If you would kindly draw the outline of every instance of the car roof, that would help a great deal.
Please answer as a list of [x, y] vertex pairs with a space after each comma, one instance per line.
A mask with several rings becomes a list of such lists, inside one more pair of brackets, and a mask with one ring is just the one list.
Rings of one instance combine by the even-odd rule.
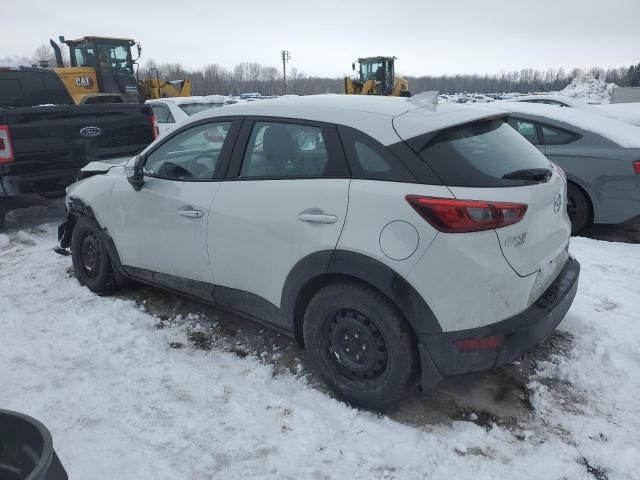
[[196, 104], [223, 104], [228, 101], [232, 101], [230, 97], [219, 95], [208, 95], [206, 96], [196, 96], [174, 97], [168, 97], [157, 99], [151, 99], [144, 102], [149, 104], [158, 103], [172, 103], [177, 105]]
[[619, 145], [626, 148], [640, 148], [640, 128], [616, 119], [608, 117], [600, 113], [591, 111], [572, 108], [561, 108], [551, 105], [522, 102], [510, 102], [504, 101], [495, 103], [495, 107], [513, 114], [521, 114], [538, 119], [542, 122], [546, 120], [551, 120], [559, 124], [565, 124], [569, 129], [573, 127], [586, 132], [591, 132], [606, 138]]
[[384, 145], [388, 145], [423, 134], [488, 117], [496, 116], [496, 110], [470, 109], [453, 104], [426, 104], [403, 97], [394, 97], [327, 94], [273, 99], [229, 105], [217, 109], [204, 111], [191, 117], [195, 121], [200, 119], [229, 116], [258, 116], [297, 119], [343, 125], [357, 129], [373, 137]]

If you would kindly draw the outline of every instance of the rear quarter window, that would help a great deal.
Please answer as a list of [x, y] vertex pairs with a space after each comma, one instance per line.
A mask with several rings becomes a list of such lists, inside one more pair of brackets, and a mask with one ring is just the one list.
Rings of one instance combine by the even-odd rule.
[[[484, 121], [444, 130], [436, 135], [418, 152], [423, 161], [427, 163], [441, 179], [445, 185], [465, 187], [500, 187], [530, 185], [529, 181], [502, 178], [507, 174], [519, 170], [542, 168], [549, 168], [549, 161], [533, 146], [517, 132], [501, 119]], [[409, 144], [417, 145], [421, 142], [413, 140]]]

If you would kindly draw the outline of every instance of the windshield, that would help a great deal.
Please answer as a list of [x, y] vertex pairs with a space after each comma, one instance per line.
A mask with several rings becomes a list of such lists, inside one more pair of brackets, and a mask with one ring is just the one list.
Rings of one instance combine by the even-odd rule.
[[189, 104], [183, 104], [179, 106], [182, 110], [190, 116], [208, 109], [222, 106], [225, 104], [219, 103], [191, 103]]
[[362, 81], [366, 81], [371, 79], [376, 80], [378, 75], [378, 70], [383, 70], [383, 62], [374, 62], [372, 63], [365, 63], [361, 64], [361, 73]]
[[103, 71], [108, 71], [126, 73], [133, 73], [133, 69], [130, 57], [130, 51], [128, 46], [120, 44], [97, 44], [97, 62]]

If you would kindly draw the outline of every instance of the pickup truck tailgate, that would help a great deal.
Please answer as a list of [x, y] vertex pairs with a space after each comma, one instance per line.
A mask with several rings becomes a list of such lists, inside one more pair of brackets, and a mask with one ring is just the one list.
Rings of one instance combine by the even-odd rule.
[[78, 170], [91, 161], [115, 157], [133, 156], [143, 149], [154, 139], [151, 107], [141, 104], [99, 104], [101, 105], [47, 106], [4, 109], [0, 111], [0, 124], [8, 125], [12, 141], [15, 160], [8, 164], [0, 165], [0, 174], [5, 195], [63, 192], [64, 188], [75, 180]]

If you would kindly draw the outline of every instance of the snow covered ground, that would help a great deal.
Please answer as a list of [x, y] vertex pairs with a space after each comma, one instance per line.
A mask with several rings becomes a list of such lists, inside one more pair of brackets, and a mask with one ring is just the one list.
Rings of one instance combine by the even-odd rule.
[[[9, 213], [7, 231], [0, 236], [0, 407], [22, 411], [43, 421], [52, 432], [56, 451], [73, 479], [328, 478], [531, 479], [638, 479], [640, 461], [640, 245], [604, 242], [582, 238], [573, 239], [571, 249], [582, 265], [581, 285], [574, 305], [560, 327], [561, 333], [528, 358], [533, 368], [515, 365], [504, 368], [523, 372], [524, 386], [510, 421], [501, 421], [479, 410], [427, 422], [446, 389], [473, 397], [477, 383], [496, 373], [467, 376], [434, 393], [407, 401], [388, 417], [354, 409], [326, 395], [301, 365], [279, 370], [272, 360], [279, 355], [256, 350], [239, 356], [222, 336], [208, 337], [207, 348], [197, 348], [198, 332], [221, 323], [235, 328], [236, 320], [194, 311], [188, 303], [179, 317], [164, 321], [139, 300], [140, 292], [110, 297], [95, 296], [69, 276], [70, 259], [53, 254], [59, 208], [36, 207]], [[175, 297], [155, 292], [155, 298], [175, 303]], [[500, 403], [500, 391], [485, 404]]]

